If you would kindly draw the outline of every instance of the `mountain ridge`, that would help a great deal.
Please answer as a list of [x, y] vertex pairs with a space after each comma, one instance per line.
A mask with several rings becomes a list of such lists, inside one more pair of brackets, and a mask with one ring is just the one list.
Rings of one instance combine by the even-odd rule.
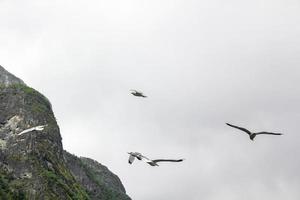
[[[80, 158], [65, 151], [62, 144], [62, 138], [60, 134], [60, 130], [55, 118], [50, 101], [43, 95], [34, 89], [27, 86], [23, 81], [7, 71], [0, 65], [0, 173], [0, 199], [65, 199], [97, 199], [131, 200], [126, 194], [125, 189], [118, 177], [95, 160], [84, 158]], [[17, 134], [28, 128], [47, 124], [43, 131], [34, 131], [21, 135]]]

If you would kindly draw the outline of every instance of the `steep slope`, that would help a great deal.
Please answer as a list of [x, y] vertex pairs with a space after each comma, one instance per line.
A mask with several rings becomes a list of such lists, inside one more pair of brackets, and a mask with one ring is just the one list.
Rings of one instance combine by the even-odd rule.
[[77, 181], [87, 189], [89, 195], [93, 200], [100, 199], [114, 199], [131, 200], [126, 194], [125, 188], [123, 186], [119, 178], [114, 174], [108, 170], [108, 168], [93, 160], [88, 158], [81, 157], [79, 158], [65, 151], [65, 158], [67, 162], [69, 168], [71, 172]]
[[[76, 173], [69, 169], [70, 165], [65, 158], [67, 153], [63, 150], [59, 128], [56, 122], [50, 103], [47, 98], [35, 90], [25, 85], [24, 82], [8, 72], [0, 65], [0, 199], [41, 199], [45, 200], [62, 199], [95, 199], [92, 195], [88, 193], [88, 188], [77, 179]], [[17, 134], [28, 128], [40, 125], [47, 125], [43, 131], [34, 131], [20, 135]], [[99, 186], [95, 188], [102, 195], [100, 199], [124, 199], [120, 198], [108, 197], [102, 194], [103, 189]], [[105, 188], [110, 189], [110, 185], [106, 185]]]
[[16, 84], [20, 84], [25, 85], [25, 83], [20, 79], [15, 76], [7, 71], [0, 65], [0, 85], [8, 86], [9, 85]]

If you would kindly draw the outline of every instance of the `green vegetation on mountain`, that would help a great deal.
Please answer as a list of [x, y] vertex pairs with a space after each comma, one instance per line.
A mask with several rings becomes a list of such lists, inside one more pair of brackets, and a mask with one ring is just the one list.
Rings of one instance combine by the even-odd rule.
[[[0, 66], [0, 199], [7, 200], [30, 200], [34, 199], [49, 200], [88, 200], [92, 199], [107, 200], [129, 200], [124, 188], [117, 176], [113, 174], [105, 167], [99, 164], [95, 165], [93, 169], [86, 163], [77, 157], [70, 154], [63, 150], [60, 131], [53, 113], [51, 104], [47, 98], [36, 90], [25, 85], [22, 80], [15, 77]], [[21, 131], [40, 125], [47, 125], [43, 131], [33, 131], [20, 135]], [[103, 181], [107, 179], [112, 181]]]

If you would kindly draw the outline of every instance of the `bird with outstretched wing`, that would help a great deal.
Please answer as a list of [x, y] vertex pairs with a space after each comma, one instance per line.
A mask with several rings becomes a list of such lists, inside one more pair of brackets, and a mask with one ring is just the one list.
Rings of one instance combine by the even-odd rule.
[[237, 126], [227, 123], [226, 123], [228, 126], [238, 129], [248, 134], [251, 140], [255, 140], [253, 139], [258, 135], [264, 134], [271, 135], [284, 135], [281, 133], [265, 132], [260, 132], [254, 133], [245, 128]]
[[140, 153], [136, 152], [130, 152], [128, 153], [129, 155], [129, 161], [128, 159], [129, 164], [132, 164], [135, 158], [137, 158], [137, 159], [145, 162], [152, 166], [160, 166], [156, 163], [161, 162], [181, 162], [185, 159], [158, 159], [152, 160], [148, 158]]

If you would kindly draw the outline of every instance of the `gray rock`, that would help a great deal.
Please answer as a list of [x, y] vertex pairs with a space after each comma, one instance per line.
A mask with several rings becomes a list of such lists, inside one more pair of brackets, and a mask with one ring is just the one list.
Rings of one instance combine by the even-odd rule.
[[102, 165], [96, 161], [89, 158], [80, 157], [80, 158], [65, 151], [64, 153], [65, 159], [70, 170], [73, 175], [78, 182], [86, 188], [92, 200], [103, 199], [111, 199], [130, 200], [130, 198], [126, 195], [126, 191], [119, 178], [114, 174], [105, 166]]
[[0, 85], [4, 85], [7, 86], [15, 84], [20, 84], [25, 85], [25, 83], [23, 81], [12, 74], [10, 73], [6, 70], [0, 65]]
[[[96, 162], [85, 158], [80, 159], [64, 151], [62, 145], [62, 140], [58, 126], [49, 100], [37, 91], [25, 85], [23, 81], [8, 72], [0, 65], [0, 199], [8, 199], [51, 200], [78, 199], [83, 200], [93, 199], [106, 200], [110, 199], [121, 200], [130, 199], [125, 193], [125, 189], [117, 176], [110, 172], [107, 168]], [[48, 124], [43, 131], [33, 131], [21, 135], [17, 134], [31, 127]], [[91, 174], [95, 175], [96, 179], [91, 178]]]

